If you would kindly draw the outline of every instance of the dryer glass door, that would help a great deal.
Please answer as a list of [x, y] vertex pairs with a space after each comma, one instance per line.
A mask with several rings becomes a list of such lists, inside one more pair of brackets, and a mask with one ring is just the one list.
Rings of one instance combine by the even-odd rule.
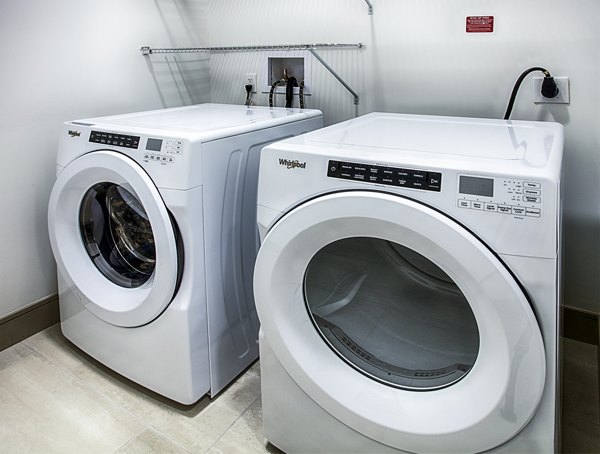
[[349, 191], [319, 196], [292, 209], [271, 228], [264, 239], [257, 259], [254, 278], [255, 299], [263, 333], [277, 360], [308, 397], [334, 417], [361, 434], [407, 452], [483, 452], [500, 445], [517, 434], [532, 418], [541, 400], [546, 376], [545, 350], [540, 328], [532, 309], [518, 282], [498, 257], [471, 232], [441, 212], [406, 197], [376, 192]]
[[355, 368], [370, 377], [388, 385], [420, 390], [441, 388], [462, 379], [473, 368], [479, 349], [479, 337], [476, 319], [464, 294], [450, 277], [429, 259], [411, 249], [394, 242], [376, 238], [352, 237], [330, 243], [315, 254], [308, 265], [304, 281], [305, 300], [313, 322], [321, 335], [337, 354]]

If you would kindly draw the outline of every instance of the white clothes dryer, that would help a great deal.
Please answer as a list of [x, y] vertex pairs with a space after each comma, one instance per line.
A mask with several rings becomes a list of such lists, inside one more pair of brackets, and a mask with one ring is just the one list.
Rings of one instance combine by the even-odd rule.
[[256, 225], [256, 192], [259, 156], [263, 145], [323, 126], [320, 111], [205, 104], [192, 106], [66, 122], [61, 135], [57, 161], [57, 179], [50, 197], [48, 219], [50, 240], [57, 264], [61, 327], [65, 336], [88, 354], [128, 378], [171, 399], [188, 405], [207, 393], [214, 395], [257, 358], [258, 321], [252, 295], [252, 273], [259, 241]]
[[268, 441], [286, 452], [360, 453], [369, 452], [554, 452], [557, 441], [557, 378], [560, 248], [560, 179], [563, 143], [563, 126], [552, 123], [374, 113], [270, 145], [263, 150], [260, 165], [257, 214], [262, 243], [255, 266], [254, 291], [261, 326], [260, 345], [264, 430]]

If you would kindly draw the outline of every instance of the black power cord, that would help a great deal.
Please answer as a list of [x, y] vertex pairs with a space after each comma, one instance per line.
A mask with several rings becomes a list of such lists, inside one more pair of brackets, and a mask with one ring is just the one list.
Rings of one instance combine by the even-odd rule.
[[504, 120], [508, 120], [512, 111], [512, 110], [516, 96], [521, 84], [526, 76], [532, 72], [536, 71], [540, 71], [544, 73], [544, 78], [542, 83], [541, 92], [544, 97], [549, 98], [554, 98], [559, 94], [559, 90], [554, 79], [546, 68], [539, 67], [533, 67], [524, 71], [519, 77], [516, 82], [510, 97], [506, 112], [504, 116]]
[[252, 105], [251, 104], [251, 94], [252, 88], [253, 88], [251, 84], [248, 84], [244, 86], [247, 94], [246, 97], [245, 105], [248, 106]]

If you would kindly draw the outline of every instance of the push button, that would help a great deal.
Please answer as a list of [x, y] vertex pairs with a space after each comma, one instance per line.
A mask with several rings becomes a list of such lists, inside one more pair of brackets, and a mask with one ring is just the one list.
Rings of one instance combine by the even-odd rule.
[[510, 214], [512, 213], [512, 209], [510, 206], [504, 205], [498, 205], [497, 208], [498, 212], [501, 213], [506, 214]]
[[493, 203], [485, 203], [485, 211], [496, 212], [497, 212], [497, 204]]
[[535, 196], [541, 196], [541, 190], [537, 189], [523, 189], [523, 193], [524, 195]]
[[541, 211], [540, 209], [532, 208], [526, 208], [526, 216], [533, 217], [540, 217], [541, 215]]
[[458, 200], [458, 207], [463, 208], [471, 208], [471, 201], [467, 200]]
[[441, 179], [441, 174], [430, 172], [428, 174], [428, 183], [431, 185], [440, 185]]
[[541, 183], [535, 182], [526, 181], [522, 183], [524, 188], [533, 189], [537, 189], [541, 188]]
[[329, 161], [328, 176], [333, 176], [337, 175], [339, 168], [339, 162], [335, 161]]
[[473, 209], [482, 210], [484, 209], [484, 203], [482, 202], [476, 201], [472, 201], [471, 204], [471, 206]]

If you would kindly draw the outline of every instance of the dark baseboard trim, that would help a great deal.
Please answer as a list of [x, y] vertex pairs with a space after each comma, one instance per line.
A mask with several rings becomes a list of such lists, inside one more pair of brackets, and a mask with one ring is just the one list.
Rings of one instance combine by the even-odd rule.
[[34, 304], [0, 320], [0, 351], [9, 347], [58, 322], [60, 318], [59, 314], [58, 295], [52, 295]]
[[568, 306], [562, 306], [563, 331], [562, 335], [567, 338], [594, 345], [600, 345], [599, 318], [599, 314], [583, 310]]
[[[51, 295], [43, 300], [18, 312], [0, 320], [0, 351], [5, 349], [60, 321], [58, 301], [58, 295]], [[600, 345], [600, 331], [599, 314], [594, 313], [568, 306], [562, 306], [562, 318], [563, 322], [562, 335], [567, 338], [598, 346]]]

